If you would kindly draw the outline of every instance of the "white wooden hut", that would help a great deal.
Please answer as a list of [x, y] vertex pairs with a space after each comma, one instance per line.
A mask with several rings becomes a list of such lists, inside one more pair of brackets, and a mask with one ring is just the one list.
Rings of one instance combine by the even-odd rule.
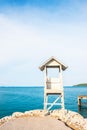
[[[54, 57], [52, 57], [45, 62], [39, 67], [42, 72], [43, 70], [45, 75], [44, 76], [44, 109], [50, 110], [54, 105], [61, 105], [62, 108], [64, 108], [64, 92], [63, 88], [62, 75], [62, 71], [63, 71], [68, 67], [66, 66]], [[58, 95], [58, 96], [54, 102], [52, 103], [48, 103], [48, 96], [51, 95]], [[58, 102], [61, 98], [61, 103], [58, 103]], [[56, 75], [53, 74], [56, 73]], [[49, 107], [46, 106], [50, 105], [49, 106]], [[56, 71], [53, 71], [54, 70]]]

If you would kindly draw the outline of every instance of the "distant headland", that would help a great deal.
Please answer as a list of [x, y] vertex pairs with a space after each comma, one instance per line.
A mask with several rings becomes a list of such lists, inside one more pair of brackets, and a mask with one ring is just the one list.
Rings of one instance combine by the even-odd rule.
[[87, 86], [87, 83], [83, 83], [74, 85], [72, 86]]

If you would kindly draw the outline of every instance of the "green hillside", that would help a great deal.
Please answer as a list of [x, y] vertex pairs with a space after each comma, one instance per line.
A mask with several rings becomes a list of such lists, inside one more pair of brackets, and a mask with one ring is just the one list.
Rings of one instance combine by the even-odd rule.
[[82, 84], [73, 85], [76, 86], [87, 86], [87, 83], [80, 83]]

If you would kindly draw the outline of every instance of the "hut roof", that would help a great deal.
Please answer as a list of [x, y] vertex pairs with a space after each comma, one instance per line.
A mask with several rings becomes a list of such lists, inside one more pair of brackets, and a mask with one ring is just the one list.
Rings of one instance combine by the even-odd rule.
[[57, 63], [57, 65], [55, 63], [54, 68], [56, 66], [58, 66], [58, 64], [61, 65], [62, 66], [62, 70], [68, 69], [66, 68], [69, 67], [63, 64], [63, 63], [58, 60], [56, 60], [58, 59], [52, 56], [51, 58], [50, 58], [39, 67], [40, 70], [43, 71], [46, 65], [47, 67], [48, 65], [48, 64], [54, 61]]

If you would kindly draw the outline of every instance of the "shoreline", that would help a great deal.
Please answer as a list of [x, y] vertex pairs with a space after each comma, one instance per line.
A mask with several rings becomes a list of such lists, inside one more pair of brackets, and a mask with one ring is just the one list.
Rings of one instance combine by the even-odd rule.
[[57, 110], [49, 111], [50, 112], [43, 110], [39, 110], [25, 111], [24, 113], [20, 112], [14, 112], [11, 116], [7, 116], [0, 119], [0, 130], [4, 130], [1, 128], [4, 126], [6, 128], [11, 120], [12, 123], [14, 120], [20, 122], [21, 119], [30, 118], [30, 117], [37, 118], [43, 117], [43, 120], [45, 117], [45, 120], [49, 117], [53, 119], [57, 119], [57, 121], [60, 120], [62, 122], [68, 127], [74, 130], [87, 130], [87, 119], [83, 118], [84, 117], [79, 114], [79, 113], [67, 110], [59, 109], [61, 110]]

